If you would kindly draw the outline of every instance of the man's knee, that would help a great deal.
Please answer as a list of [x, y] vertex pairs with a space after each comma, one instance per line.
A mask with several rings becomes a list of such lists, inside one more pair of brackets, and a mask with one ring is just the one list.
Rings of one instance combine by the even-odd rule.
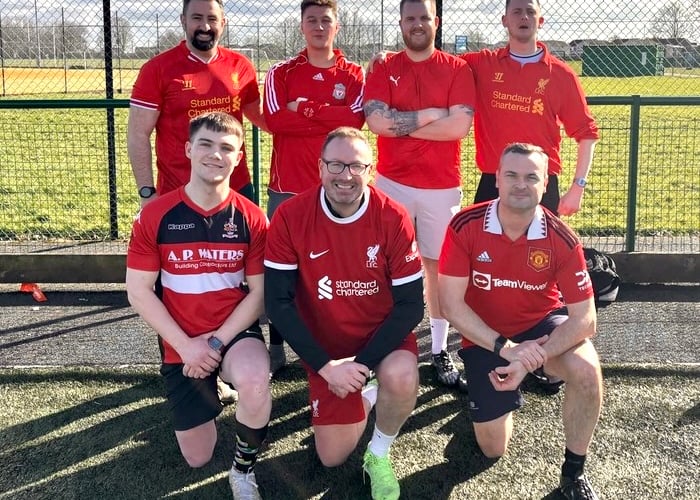
[[182, 455], [183, 457], [191, 468], [200, 468], [204, 466], [211, 461], [213, 454], [213, 450], [181, 450]]
[[418, 371], [416, 366], [411, 363], [394, 363], [382, 367], [381, 375], [379, 379], [379, 385], [380, 391], [386, 391], [392, 395], [410, 397], [415, 395], [417, 391], [418, 381]]
[[504, 456], [507, 450], [507, 443], [503, 442], [498, 442], [487, 440], [481, 440], [477, 436], [477, 442], [483, 454], [488, 458], [494, 459], [498, 459]]

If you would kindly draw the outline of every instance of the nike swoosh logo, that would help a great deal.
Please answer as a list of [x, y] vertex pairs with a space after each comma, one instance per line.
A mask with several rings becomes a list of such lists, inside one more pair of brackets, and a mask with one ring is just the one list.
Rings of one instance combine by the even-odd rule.
[[329, 252], [329, 249], [326, 250], [318, 253], [310, 252], [309, 255], [310, 259], [316, 259], [324, 255]]

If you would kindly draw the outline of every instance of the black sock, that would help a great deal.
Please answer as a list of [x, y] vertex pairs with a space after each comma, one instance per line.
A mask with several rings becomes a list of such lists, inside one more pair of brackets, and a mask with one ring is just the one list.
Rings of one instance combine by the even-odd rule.
[[572, 479], [576, 479], [582, 475], [586, 458], [586, 455], [579, 455], [572, 452], [567, 448], [565, 450], [565, 460], [562, 466], [562, 476], [564, 476]]
[[281, 335], [274, 325], [271, 323], [268, 324], [269, 332], [270, 345], [282, 345], [283, 343], [283, 339]]
[[250, 428], [236, 420], [235, 422], [236, 428], [236, 442], [234, 462], [234, 467], [241, 472], [246, 473], [252, 470], [255, 464], [259, 450], [267, 434], [268, 428], [266, 424], [263, 428], [257, 429]]

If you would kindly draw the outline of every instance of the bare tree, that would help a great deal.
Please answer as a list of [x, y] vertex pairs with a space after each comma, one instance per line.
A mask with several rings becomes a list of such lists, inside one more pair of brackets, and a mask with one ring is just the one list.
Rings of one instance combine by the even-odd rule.
[[158, 47], [159, 51], [166, 50], [177, 45], [183, 39], [183, 35], [182, 30], [178, 29], [168, 29], [158, 37]]
[[657, 10], [652, 19], [650, 26], [651, 34], [660, 38], [671, 38], [675, 39], [684, 38], [691, 38], [695, 33], [695, 23], [694, 10], [697, 10], [697, 5], [694, 9], [687, 7], [682, 3], [678, 1], [672, 1]]
[[111, 20], [112, 30], [112, 45], [114, 54], [124, 54], [129, 52], [129, 45], [131, 44], [133, 36], [132, 32], [131, 23], [126, 19], [120, 16], [116, 13], [114, 13]]

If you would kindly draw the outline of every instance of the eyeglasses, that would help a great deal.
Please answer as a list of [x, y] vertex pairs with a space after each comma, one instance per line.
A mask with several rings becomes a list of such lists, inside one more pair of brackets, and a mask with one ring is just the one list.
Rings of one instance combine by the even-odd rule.
[[358, 176], [364, 174], [367, 169], [371, 167], [371, 163], [365, 164], [359, 162], [355, 162], [347, 164], [339, 161], [327, 161], [321, 158], [321, 160], [331, 174], [340, 174], [347, 168], [352, 175], [356, 175]]

